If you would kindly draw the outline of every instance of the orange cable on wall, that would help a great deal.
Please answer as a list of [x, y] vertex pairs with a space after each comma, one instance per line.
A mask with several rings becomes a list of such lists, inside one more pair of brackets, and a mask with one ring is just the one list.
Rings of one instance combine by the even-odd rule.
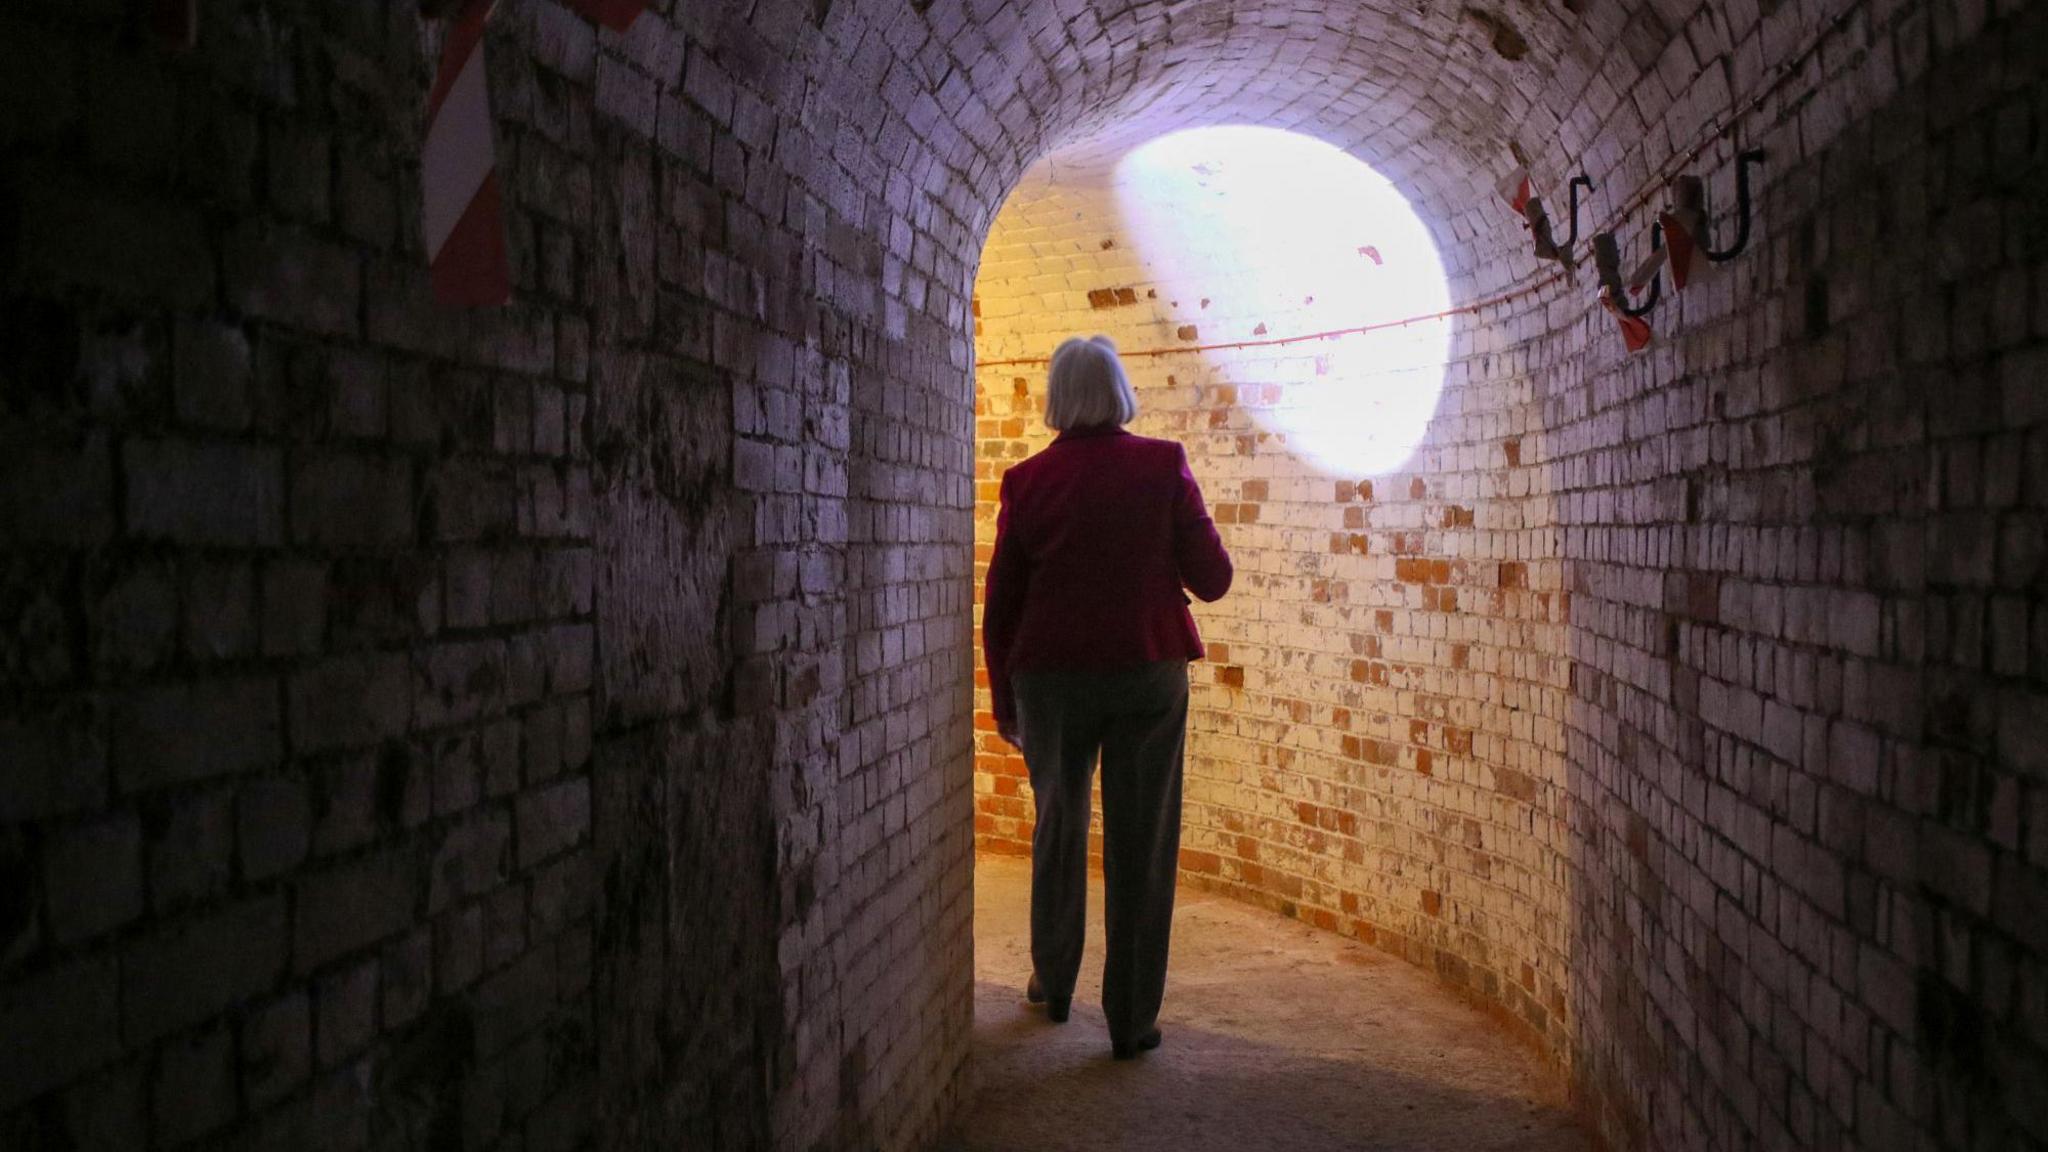
[[[1393, 320], [1304, 334], [1227, 342], [1122, 351], [1117, 354], [1123, 358], [1161, 356], [1175, 354], [1266, 347], [1330, 339], [1444, 319], [1463, 313], [1476, 312], [1506, 302], [1544, 287], [1548, 282], [1562, 277], [1563, 273], [1553, 273], [1546, 279], [1501, 295], [1440, 311]], [[1047, 364], [1049, 356], [1033, 356], [984, 361], [977, 366], [987, 368]]]

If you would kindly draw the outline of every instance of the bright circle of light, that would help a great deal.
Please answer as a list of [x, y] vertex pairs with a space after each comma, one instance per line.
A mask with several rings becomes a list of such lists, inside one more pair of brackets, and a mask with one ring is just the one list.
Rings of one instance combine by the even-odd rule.
[[[1292, 132], [1248, 125], [1179, 130], [1137, 146], [1120, 159], [1112, 178], [1119, 214], [1162, 294], [1211, 299], [1200, 320], [1203, 343], [1265, 340], [1383, 324], [1444, 311], [1450, 304], [1447, 282], [1429, 231], [1400, 192], [1370, 167], [1331, 144]], [[1252, 418], [1318, 469], [1341, 476], [1368, 476], [1402, 469], [1422, 439], [1442, 388], [1450, 331], [1447, 319], [1434, 318], [1330, 338], [1203, 353], [1219, 383], [1279, 385], [1269, 403], [1251, 407]]]

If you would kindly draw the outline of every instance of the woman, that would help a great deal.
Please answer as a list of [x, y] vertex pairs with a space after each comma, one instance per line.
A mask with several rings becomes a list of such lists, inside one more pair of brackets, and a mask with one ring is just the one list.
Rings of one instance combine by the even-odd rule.
[[1002, 479], [996, 541], [985, 585], [984, 647], [999, 734], [1024, 754], [1036, 802], [1031, 910], [1033, 973], [1027, 996], [1057, 1022], [1066, 1020], [1083, 947], [1091, 781], [1099, 752], [1103, 776], [1106, 949], [1102, 1000], [1116, 1058], [1126, 1059], [1160, 1044], [1156, 1022], [1164, 988], [1178, 852], [1189, 661], [1204, 654], [1183, 588], [1210, 602], [1223, 596], [1231, 584], [1233, 569], [1179, 443], [1131, 435], [1121, 427], [1136, 415], [1136, 398], [1109, 339], [1064, 341], [1051, 357], [1046, 423], [1060, 434], [1051, 446], [1010, 469]]

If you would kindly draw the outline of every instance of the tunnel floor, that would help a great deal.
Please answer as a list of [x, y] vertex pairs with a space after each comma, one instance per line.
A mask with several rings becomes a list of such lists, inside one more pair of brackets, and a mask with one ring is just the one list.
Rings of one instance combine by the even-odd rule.
[[1129, 1063], [1112, 1061], [1100, 1005], [1100, 877], [1091, 884], [1089, 946], [1069, 1023], [1053, 1026], [1021, 994], [1028, 976], [1028, 862], [984, 855], [976, 860], [975, 1096], [940, 1147], [951, 1152], [1044, 1152], [1069, 1149], [1280, 1150], [1390, 1149], [1584, 1152], [1594, 1145], [1567, 1113], [1561, 1081], [1494, 1021], [1448, 994], [1429, 975], [1362, 944], [1183, 886], [1179, 894], [1161, 1048]]

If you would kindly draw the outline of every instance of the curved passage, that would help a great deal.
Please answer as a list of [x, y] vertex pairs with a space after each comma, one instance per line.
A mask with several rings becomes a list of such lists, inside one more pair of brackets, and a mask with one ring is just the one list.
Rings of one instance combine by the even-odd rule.
[[[1556, 1047], [1566, 986], [1561, 791], [1562, 604], [1541, 491], [1506, 492], [1481, 463], [1502, 464], [1500, 446], [1469, 443], [1486, 420], [1514, 419], [1512, 399], [1449, 362], [1447, 322], [1283, 345], [1266, 340], [1441, 311], [1449, 293], [1426, 230], [1404, 201], [1367, 167], [1321, 143], [1266, 129], [1184, 130], [1117, 153], [1083, 148], [1053, 156], [1029, 173], [994, 225], [976, 289], [980, 358], [996, 362], [1041, 357], [1065, 335], [1107, 332], [1127, 350], [1190, 350], [1125, 358], [1142, 408], [1133, 429], [1183, 442], [1240, 572], [1231, 596], [1196, 611], [1211, 658], [1194, 666], [1182, 866], [1185, 877], [1395, 951], [1500, 1006], [1524, 1029]], [[1042, 423], [1043, 367], [999, 364], [979, 373], [977, 542], [990, 547], [1002, 469], [1051, 441]], [[1033, 811], [1021, 757], [995, 738], [983, 716], [977, 761], [977, 841], [984, 850], [1029, 853]], [[1195, 350], [1243, 340], [1248, 349]]]
[[[1020, 993], [1029, 972], [1027, 864], [991, 857], [977, 864], [975, 1061], [979, 1088], [938, 1148], [943, 1152], [1040, 1152], [1047, 1149], [1118, 1149], [1127, 1152], [1241, 1152], [1246, 1149], [1327, 1152], [1587, 1152], [1595, 1146], [1570, 1111], [1561, 1077], [1477, 1010], [1451, 997], [1427, 975], [1366, 947], [1216, 896], [1185, 893], [1175, 912], [1173, 968], [1161, 1022], [1163, 1046], [1131, 1063], [1112, 1062], [1096, 997], [1101, 960], [1100, 933], [1090, 943], [1070, 1020], [1054, 1027]], [[1101, 907], [1099, 882], [1091, 893], [1092, 907]]]

